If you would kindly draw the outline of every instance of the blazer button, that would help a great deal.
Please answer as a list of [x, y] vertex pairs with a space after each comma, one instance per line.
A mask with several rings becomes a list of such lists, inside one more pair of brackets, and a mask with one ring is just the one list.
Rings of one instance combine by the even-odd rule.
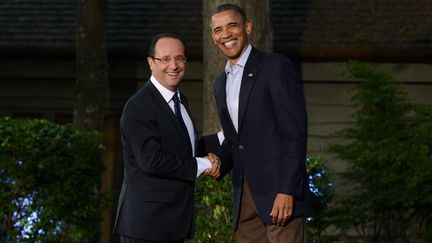
[[239, 150], [243, 150], [244, 148], [244, 146], [243, 145], [239, 145], [238, 148]]

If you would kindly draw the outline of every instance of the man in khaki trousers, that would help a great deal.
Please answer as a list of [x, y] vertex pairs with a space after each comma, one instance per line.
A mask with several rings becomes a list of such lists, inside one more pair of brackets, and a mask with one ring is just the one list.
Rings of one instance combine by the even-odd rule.
[[248, 37], [252, 32], [252, 25], [241, 8], [232, 4], [221, 4], [210, 15], [211, 34], [215, 44], [228, 59], [225, 70], [214, 82], [214, 93], [220, 120], [224, 134], [224, 139], [221, 150], [218, 154], [222, 161], [221, 176], [232, 170], [234, 209], [233, 222], [238, 242], [252, 243], [259, 242], [306, 242], [304, 215], [310, 208], [311, 193], [308, 186], [305, 161], [307, 141], [307, 117], [302, 86], [298, 79], [294, 68], [289, 59], [281, 55], [261, 52], [250, 45]]

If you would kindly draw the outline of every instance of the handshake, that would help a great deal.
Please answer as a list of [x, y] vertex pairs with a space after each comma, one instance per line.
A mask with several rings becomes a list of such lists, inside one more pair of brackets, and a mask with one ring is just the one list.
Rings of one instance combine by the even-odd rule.
[[219, 158], [219, 157], [212, 153], [209, 153], [207, 157], [206, 157], [210, 162], [212, 167], [205, 170], [203, 174], [206, 176], [209, 176], [215, 179], [217, 179], [220, 175], [220, 170], [221, 162]]

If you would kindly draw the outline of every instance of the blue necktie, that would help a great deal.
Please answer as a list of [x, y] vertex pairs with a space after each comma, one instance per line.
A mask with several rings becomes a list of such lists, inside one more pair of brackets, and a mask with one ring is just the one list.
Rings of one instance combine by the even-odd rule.
[[188, 131], [181, 114], [180, 103], [178, 96], [178, 93], [176, 92], [172, 99], [174, 102], [174, 111], [178, 121], [186, 137], [188, 142], [188, 146], [191, 152], [192, 152], [192, 148], [190, 139]]

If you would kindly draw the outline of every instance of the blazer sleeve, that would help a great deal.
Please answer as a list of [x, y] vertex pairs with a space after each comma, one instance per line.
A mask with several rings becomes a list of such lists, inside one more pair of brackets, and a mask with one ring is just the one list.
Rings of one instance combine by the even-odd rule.
[[232, 170], [233, 166], [232, 146], [231, 142], [229, 142], [226, 138], [216, 153], [216, 155], [220, 158], [221, 162], [220, 175], [217, 179], [219, 181], [227, 174]]
[[[127, 158], [126, 161], [136, 161], [137, 166], [145, 173], [152, 176], [164, 178], [172, 178], [191, 181], [196, 181], [196, 176], [197, 166], [196, 159], [186, 152], [187, 148], [181, 149], [174, 141], [180, 140], [169, 134], [162, 134], [165, 132], [156, 116], [155, 111], [137, 104], [141, 102], [127, 104], [122, 117], [120, 127], [121, 125], [122, 140], [126, 143], [124, 147], [129, 148], [130, 152], [126, 155], [133, 158]], [[161, 142], [163, 136], [168, 137], [174, 144], [169, 148]]]
[[210, 134], [212, 135], [201, 136], [197, 143], [197, 151], [196, 153], [197, 157], [202, 157], [207, 156], [208, 153], [216, 153], [219, 149], [221, 147], [217, 134]]
[[218, 182], [220, 180], [232, 169], [233, 165], [231, 143], [225, 139], [221, 145], [218, 138], [217, 134], [210, 134], [212, 135], [207, 135], [200, 138], [198, 145], [197, 156], [201, 157], [205, 156], [209, 153], [213, 153], [217, 155], [221, 162], [221, 166], [220, 171], [221, 175], [217, 178]]
[[270, 88], [272, 103], [276, 116], [281, 142], [280, 144], [282, 153], [278, 186], [278, 192], [290, 194], [303, 199], [304, 190], [306, 181], [306, 170], [305, 161], [307, 142], [307, 116], [303, 91], [301, 84], [296, 76], [294, 68], [288, 58], [281, 58], [279, 65], [275, 67]]

